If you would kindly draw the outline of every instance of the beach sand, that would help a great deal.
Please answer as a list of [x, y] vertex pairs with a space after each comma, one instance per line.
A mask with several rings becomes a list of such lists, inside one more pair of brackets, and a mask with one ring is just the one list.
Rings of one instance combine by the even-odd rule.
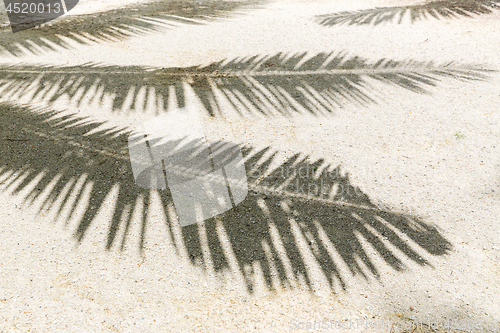
[[[247, 167], [263, 165], [272, 155], [264, 179], [274, 170], [283, 170], [287, 160], [299, 156], [310, 184], [318, 178], [307, 173], [313, 168], [340, 168], [339, 189], [355, 190], [336, 200], [274, 187], [272, 181], [256, 182], [244, 203], [217, 218], [180, 228], [172, 202], [166, 204], [160, 191], [152, 191], [146, 201], [120, 173], [101, 156], [113, 138], [80, 141], [79, 132], [63, 131], [31, 143], [18, 143], [21, 150], [1, 156], [0, 229], [0, 330], [9, 332], [305, 332], [308, 324], [325, 325], [316, 331], [383, 332], [444, 331], [447, 320], [452, 320], [454, 331], [466, 332], [466, 323], [497, 331], [500, 318], [500, 232], [498, 227], [500, 212], [500, 74], [496, 72], [500, 47], [500, 12], [449, 19], [426, 18], [416, 22], [387, 22], [377, 25], [320, 25], [314, 16], [350, 10], [402, 4], [398, 1], [277, 1], [256, 3], [236, 10], [225, 17], [191, 19], [201, 24], [176, 20], [172, 26], [117, 40], [79, 44], [69, 39], [68, 46], [14, 55], [2, 52], [1, 67], [22, 64], [72, 66], [93, 63], [103, 66], [142, 66], [154, 68], [183, 68], [254, 56], [307, 54], [304, 59], [322, 53], [365, 58], [370, 64], [382, 59], [465, 64], [489, 71], [482, 80], [460, 80], [444, 76], [420, 92], [371, 79], [359, 85], [374, 101], [355, 103], [347, 96], [337, 97], [340, 104], [321, 108], [314, 114], [304, 107], [288, 114], [271, 108], [265, 113], [223, 102], [214, 117], [201, 111], [207, 137], [239, 144], [248, 158]], [[102, 124], [100, 128], [130, 129], [176, 106], [172, 96], [169, 105], [131, 103], [113, 104], [113, 92], [99, 99], [100, 81], [83, 96], [62, 94], [56, 101], [29, 92], [42, 83], [34, 82], [20, 93], [6, 93], [5, 86], [0, 86], [0, 106], [5, 132], [26, 126], [30, 141], [44, 129], [31, 114], [52, 110]], [[67, 190], [74, 181], [83, 189], [80, 197], [73, 193], [64, 206], [60, 202], [44, 208], [48, 196], [65, 192], [56, 186], [58, 172], [70, 167], [79, 178], [62, 184]], [[70, 144], [85, 155], [94, 149], [97, 166], [81, 165], [67, 157], [54, 158], [49, 140]], [[70, 18], [120, 8], [137, 2], [115, 1], [111, 4], [81, 0]], [[116, 85], [138, 90], [146, 83], [130, 75]], [[193, 89], [186, 87], [186, 104], [204, 108]], [[39, 173], [31, 183], [22, 186], [24, 169]], [[50, 183], [36, 183], [46, 173], [57, 171]], [[118, 223], [115, 240], [109, 243], [111, 221]], [[109, 157], [130, 170], [127, 158]], [[15, 143], [4, 133], [4, 150]], [[93, 69], [84, 68], [74, 75], [84, 77]], [[126, 147], [123, 135], [116, 138], [118, 147]], [[86, 230], [81, 229], [89, 213], [92, 217]], [[92, 187], [106, 189], [108, 193], [92, 192]], [[120, 207], [123, 216], [113, 217]], [[126, 230], [127, 212], [132, 213]]]

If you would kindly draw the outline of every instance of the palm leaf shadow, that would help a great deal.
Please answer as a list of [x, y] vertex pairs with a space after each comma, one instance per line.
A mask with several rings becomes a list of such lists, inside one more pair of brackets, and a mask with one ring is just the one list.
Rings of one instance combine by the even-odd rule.
[[65, 16], [57, 20], [45, 24], [38, 28], [27, 30], [13, 34], [6, 23], [0, 29], [0, 55], [5, 54], [20, 56], [26, 51], [37, 55], [42, 50], [47, 51], [56, 50], [58, 46], [69, 50], [71, 46], [67, 39], [82, 44], [94, 42], [123, 40], [128, 37], [146, 34], [182, 24], [198, 24], [218, 18], [230, 16], [232, 12], [259, 4], [258, 0], [244, 1], [211, 1], [179, 0], [167, 1], [163, 0], [140, 4], [118, 9], [110, 10], [105, 12], [75, 16]]
[[106, 96], [113, 99], [113, 109], [145, 109], [149, 102], [158, 110], [168, 107], [171, 95], [175, 95], [176, 107], [184, 107], [187, 86], [194, 91], [210, 115], [223, 114], [222, 102], [227, 102], [240, 113], [287, 114], [294, 112], [328, 113], [337, 107], [350, 103], [365, 105], [376, 102], [370, 80], [400, 87], [418, 93], [428, 92], [426, 88], [435, 86], [441, 77], [468, 80], [484, 79], [488, 71], [476, 66], [451, 63], [438, 65], [431, 62], [380, 60], [374, 62], [355, 56], [349, 57], [340, 53], [320, 53], [308, 58], [306, 53], [291, 55], [280, 53], [272, 56], [255, 56], [222, 61], [205, 66], [160, 69], [156, 68], [105, 66], [91, 64], [69, 67], [22, 65], [0, 65], [0, 73], [4, 76], [0, 83], [0, 91], [3, 95], [14, 94], [39, 99], [54, 101], [65, 95], [80, 104], [86, 94], [101, 103]]
[[500, 0], [442, 0], [427, 2], [422, 4], [414, 5], [390, 7], [379, 7], [371, 9], [352, 11], [348, 11], [316, 16], [316, 21], [320, 24], [326, 26], [330, 26], [346, 24], [351, 25], [378, 25], [383, 23], [396, 21], [401, 24], [407, 14], [411, 23], [432, 17], [436, 19], [449, 19], [461, 17], [470, 17], [477, 15], [489, 14], [500, 8]]
[[[247, 147], [245, 151], [247, 170], [251, 170], [248, 179], [251, 192], [245, 201], [232, 210], [206, 221], [204, 225], [190, 225], [182, 229], [184, 241], [193, 264], [199, 264], [220, 271], [231, 269], [231, 255], [237, 259], [237, 266], [244, 276], [249, 292], [254, 290], [256, 274], [261, 273], [268, 289], [293, 288], [297, 281], [305, 280], [309, 288], [313, 289], [308, 266], [305, 259], [309, 254], [321, 268], [331, 288], [338, 286], [345, 290], [347, 286], [347, 278], [359, 274], [367, 280], [379, 277], [379, 270], [367, 250], [366, 243], [370, 244], [377, 256], [396, 271], [401, 271], [406, 268], [405, 259], [421, 265], [430, 265], [415, 248], [423, 250], [428, 255], [444, 255], [451, 249], [451, 245], [435, 228], [428, 225], [417, 217], [400, 214], [381, 209], [372, 204], [368, 196], [350, 183], [348, 174], [343, 175], [339, 167], [332, 168], [321, 160], [310, 162], [308, 156], [297, 154], [273, 170], [269, 169], [275, 153], [268, 157], [269, 147], [259, 151]], [[222, 244], [224, 239], [229, 239], [233, 253], [226, 250]], [[340, 265], [346, 265], [348, 272], [342, 272]], [[398, 257], [394, 249], [403, 254], [404, 258]], [[307, 244], [305, 250], [301, 247], [300, 242]], [[210, 249], [210, 254], [204, 253], [204, 249]], [[205, 240], [199, 234], [206, 234]]]
[[[373, 256], [379, 257], [396, 271], [402, 271], [407, 260], [422, 265], [429, 265], [426, 256], [447, 254], [452, 245], [434, 228], [418, 218], [381, 209], [371, 203], [367, 195], [351, 184], [347, 175], [319, 160], [310, 163], [307, 156], [296, 155], [271, 171], [270, 167], [277, 153], [269, 148], [261, 150], [248, 147], [243, 149], [250, 192], [246, 199], [234, 209], [199, 224], [182, 227], [182, 238], [175, 246], [186, 248], [193, 264], [208, 267], [211, 261], [216, 272], [221, 272], [231, 266], [231, 259], [237, 263], [237, 268], [244, 277], [249, 291], [254, 291], [256, 265], [260, 267], [268, 288], [277, 288], [277, 283], [287, 288], [303, 278], [312, 290], [309, 270], [304, 259], [304, 251], [309, 251], [333, 289], [338, 285], [345, 289], [348, 276], [359, 274], [368, 279], [379, 275]], [[56, 210], [58, 215], [69, 204], [74, 215], [76, 207], [82, 204], [84, 188], [90, 187], [89, 201], [84, 203], [83, 216], [75, 233], [78, 242], [82, 241], [97, 213], [110, 193], [117, 188], [116, 202], [107, 237], [107, 249], [117, 242], [124, 248], [134, 209], [140, 209], [140, 250], [144, 245], [150, 190], [140, 188], [135, 184], [127, 151], [128, 131], [124, 129], [98, 130], [101, 124], [72, 116], [61, 117], [57, 113], [0, 103], [0, 111], [2, 115], [0, 146], [0, 174], [6, 189], [18, 194], [25, 189], [28, 193], [24, 199], [29, 204], [38, 199], [43, 202], [42, 210]], [[168, 190], [160, 192], [165, 207], [173, 204]], [[173, 222], [165, 211], [168, 230], [173, 233]], [[226, 252], [222, 239], [228, 240], [233, 253]], [[203, 253], [202, 242], [208, 242], [210, 253]], [[199, 228], [205, 228], [206, 240], [201, 239]], [[346, 266], [351, 273], [341, 272], [340, 264]], [[118, 230], [124, 230], [122, 239], [117, 239]], [[69, 201], [70, 194], [76, 194], [76, 202]], [[367, 243], [376, 251], [368, 252]], [[75, 186], [79, 179], [84, 186]]]
[[[25, 199], [28, 204], [33, 203], [50, 184], [54, 185], [44, 202], [42, 210], [56, 209], [59, 215], [66, 204], [70, 203], [71, 195], [76, 193], [76, 201], [70, 212], [70, 218], [74, 216], [77, 203], [81, 200], [86, 186], [92, 186], [91, 195], [78, 229], [75, 235], [80, 242], [83, 238], [84, 234], [108, 194], [116, 184], [121, 184], [111, 225], [107, 248], [109, 249], [114, 241], [118, 225], [123, 217], [128, 229], [131, 220], [132, 210], [140, 199], [147, 204], [149, 193], [133, 186], [134, 180], [130, 178], [126, 147], [122, 141], [127, 139], [125, 134], [112, 130], [97, 130], [103, 123], [94, 122], [90, 123], [83, 118], [73, 117], [60, 117], [57, 112], [40, 111], [0, 104], [2, 119], [0, 126], [2, 135], [1, 142], [2, 164], [0, 175], [8, 178], [4, 185], [10, 188], [14, 185], [13, 193], [19, 193], [35, 182], [36, 186]], [[62, 198], [62, 202], [57, 206], [56, 200]], [[76, 184], [84, 179], [82, 187]], [[95, 130], [94, 134], [88, 133]]]

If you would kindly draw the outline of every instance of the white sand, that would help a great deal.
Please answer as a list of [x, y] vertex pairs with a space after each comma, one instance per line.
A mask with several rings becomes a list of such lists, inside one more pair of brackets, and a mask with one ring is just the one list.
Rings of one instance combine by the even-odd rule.
[[[72, 236], [79, 217], [69, 221], [53, 212], [37, 214], [37, 201], [31, 208], [23, 204], [24, 194], [11, 195], [9, 190], [0, 192], [1, 217], [0, 240], [0, 330], [12, 332], [291, 332], [291, 321], [356, 320], [363, 317], [394, 322], [404, 317], [419, 321], [469, 318], [493, 323], [500, 320], [500, 232], [498, 227], [500, 212], [500, 74], [492, 73], [487, 81], [477, 82], [442, 79], [430, 94], [419, 94], [380, 84], [379, 103], [365, 107], [349, 106], [324, 116], [296, 115], [292, 117], [236, 117], [207, 119], [205, 124], [210, 136], [260, 148], [269, 147], [283, 159], [297, 153], [308, 155], [312, 161], [321, 158], [333, 166], [341, 164], [350, 175], [350, 180], [374, 201], [393, 211], [418, 215], [431, 225], [435, 225], [454, 248], [447, 256], [432, 256], [418, 249], [432, 267], [418, 265], [396, 250], [406, 267], [398, 273], [370, 248], [366, 248], [380, 274], [379, 279], [354, 276], [340, 263], [339, 268], [346, 280], [347, 289], [330, 288], [318, 264], [309, 258], [312, 252], [307, 244], [300, 244], [315, 293], [309, 292], [303, 282], [296, 280], [294, 288], [269, 290], [257, 272], [255, 292], [249, 294], [236, 263], [216, 274], [191, 264], [186, 254], [177, 254], [165, 226], [163, 209], [157, 197], [149, 207], [148, 235], [143, 258], [137, 252], [140, 225], [133, 223], [126, 251], [120, 252], [117, 245], [110, 251], [105, 250], [107, 232], [115, 198], [112, 194], [80, 245]], [[427, 20], [413, 24], [389, 23], [374, 27], [360, 26], [321, 27], [311, 19], [315, 14], [399, 3], [395, 1], [365, 1], [353, 5], [338, 1], [285, 1], [272, 3], [234, 18], [218, 20], [202, 26], [181, 25], [176, 28], [114, 43], [104, 43], [47, 53], [42, 56], [6, 57], [0, 61], [73, 65], [92, 62], [114, 65], [137, 65], [166, 67], [199, 65], [236, 57], [284, 53], [344, 51], [373, 60], [382, 58], [484, 64], [485, 68], [496, 69], [500, 50], [500, 13], [452, 20]], [[149, 112], [112, 113], [110, 104], [76, 106], [63, 99], [50, 106], [118, 126], [133, 126], [154, 116]], [[82, 0], [78, 10], [108, 9]], [[23, 103], [23, 98], [9, 98], [10, 102]], [[225, 254], [231, 257], [231, 244], [227, 244]], [[457, 140], [456, 133], [466, 136]]]

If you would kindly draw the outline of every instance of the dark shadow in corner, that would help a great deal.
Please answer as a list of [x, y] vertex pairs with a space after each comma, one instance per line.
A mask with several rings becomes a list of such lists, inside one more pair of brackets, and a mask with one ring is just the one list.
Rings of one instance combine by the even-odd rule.
[[198, 24], [218, 18], [230, 16], [236, 10], [246, 10], [262, 4], [259, 0], [239, 1], [215, 1], [177, 0], [167, 1], [163, 0], [129, 6], [104, 12], [74, 16], [68, 15], [38, 27], [13, 34], [4, 14], [0, 13], [0, 56], [5, 53], [20, 57], [26, 51], [33, 54], [37, 54], [41, 51], [54, 51], [59, 47], [68, 49], [72, 46], [64, 39], [69, 39], [80, 44], [88, 44], [93, 42], [112, 41], [122, 40], [131, 36], [138, 36], [183, 24]]
[[[344, 289], [349, 276], [360, 274], [366, 278], [380, 276], [373, 259], [376, 255], [397, 271], [401, 271], [408, 260], [424, 266], [429, 264], [425, 256], [446, 255], [452, 246], [437, 230], [417, 217], [393, 212], [375, 206], [364, 193], [350, 183], [348, 176], [320, 160], [310, 163], [307, 156], [296, 155], [273, 170], [269, 169], [276, 153], [267, 148], [257, 151], [251, 148], [243, 149], [250, 193], [244, 201], [234, 209], [204, 222], [210, 253], [203, 253], [197, 224], [182, 228], [182, 241], [194, 265], [206, 266], [208, 257], [217, 273], [232, 265], [221, 240], [221, 225], [228, 240], [239, 269], [244, 277], [249, 291], [254, 291], [254, 265], [259, 264], [269, 289], [276, 288], [276, 271], [279, 284], [285, 287], [293, 286], [297, 280], [304, 280], [312, 291], [310, 273], [304, 260], [304, 251], [309, 252], [334, 289], [338, 283]], [[69, 205], [73, 213], [77, 206], [84, 204], [84, 214], [75, 233], [78, 242], [82, 241], [97, 213], [108, 195], [118, 187], [115, 210], [109, 229], [106, 248], [110, 249], [115, 242], [120, 242], [123, 250], [135, 207], [142, 207], [141, 217], [140, 250], [144, 245], [150, 190], [140, 188], [134, 182], [127, 147], [128, 132], [124, 129], [98, 130], [100, 123], [94, 123], [72, 116], [59, 117], [58, 113], [0, 104], [2, 119], [0, 123], [0, 168], [4, 189], [16, 193], [32, 187], [24, 201], [29, 204], [38, 198], [43, 201], [43, 210], [56, 210], [58, 215]], [[168, 192], [161, 190], [161, 196], [165, 207], [173, 204]], [[90, 186], [89, 202], [84, 202], [82, 195], [85, 186]], [[340, 262], [347, 267], [351, 275], [342, 274], [339, 266]], [[124, 230], [123, 239], [117, 239], [118, 230]], [[166, 213], [167, 226], [172, 230], [172, 223]], [[367, 252], [366, 244], [370, 244], [375, 253]], [[71, 194], [76, 194], [76, 201], [70, 201]], [[79, 179], [84, 186], [75, 186]]]
[[500, 0], [443, 0], [441, 1], [433, 1], [422, 4], [405, 6], [387, 7], [380, 7], [371, 9], [352, 11], [346, 11], [335, 13], [316, 16], [316, 21], [320, 24], [326, 26], [332, 26], [345, 24], [350, 25], [378, 25], [384, 23], [397, 21], [400, 25], [405, 18], [405, 15], [409, 15], [410, 22], [413, 23], [417, 21], [430, 18], [441, 19], [449, 19], [461, 17], [471, 17], [474, 15], [480, 15], [489, 14], [500, 8]]
[[466, 80], [483, 80], [490, 71], [475, 65], [460, 65], [452, 62], [439, 65], [432, 62], [420, 62], [411, 60], [401, 61], [382, 59], [372, 62], [364, 58], [331, 52], [312, 55], [279, 53], [271, 56], [254, 56], [246, 58], [229, 59], [204, 66], [159, 69], [134, 66], [101, 66], [97, 65], [63, 66], [0, 65], [0, 90], [5, 99], [9, 95], [32, 96], [30, 101], [41, 99], [51, 102], [63, 96], [67, 96], [79, 105], [85, 100], [102, 103], [107, 96], [113, 100], [113, 110], [144, 110], [148, 104], [158, 110], [167, 109], [174, 94], [176, 103], [175, 108], [185, 107], [186, 85], [192, 89], [210, 115], [224, 115], [222, 103], [243, 114], [288, 115], [295, 113], [327, 114], [348, 104], [365, 106], [376, 101], [379, 94], [374, 81], [420, 93], [425, 93], [443, 78]]

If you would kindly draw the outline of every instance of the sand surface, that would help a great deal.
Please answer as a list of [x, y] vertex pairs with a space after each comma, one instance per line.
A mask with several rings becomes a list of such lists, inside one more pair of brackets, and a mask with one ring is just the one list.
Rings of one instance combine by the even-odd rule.
[[[456, 331], [466, 331], [464, 323], [480, 325], [474, 331], [499, 331], [500, 296], [500, 77], [498, 65], [500, 50], [500, 11], [477, 16], [383, 23], [378, 25], [319, 25], [315, 15], [403, 4], [399, 1], [283, 1], [252, 3], [227, 13], [187, 18], [162, 17], [161, 27], [123, 37], [77, 44], [64, 30], [79, 19], [138, 3], [131, 1], [81, 1], [71, 14], [52, 23], [62, 31], [66, 44], [1, 53], [0, 62], [0, 104], [2, 127], [0, 214], [0, 331], [11, 332], [303, 332], [308, 322], [351, 323], [349, 327], [316, 331], [397, 332], [414, 331], [411, 326], [396, 328], [395, 324], [424, 323], [415, 332], [430, 332], [429, 324], [454, 320]], [[443, 75], [421, 92], [369, 78], [358, 85], [373, 101], [355, 102], [347, 95], [328, 100], [321, 107], [313, 86], [310, 108], [301, 106], [294, 111], [280, 110], [278, 93], [257, 107], [223, 101], [213, 117], [204, 110], [193, 81], [185, 81], [185, 103], [199, 108], [208, 138], [240, 144], [244, 152], [251, 191], [243, 203], [231, 211], [204, 222], [180, 228], [173, 204], [159, 191], [142, 191], [131, 180], [125, 135], [86, 137], [85, 130], [71, 130], [72, 124], [55, 125], [38, 114], [55, 109], [70, 117], [84, 117], [88, 123], [103, 123], [91, 134], [107, 127], [124, 132], [176, 106], [175, 93], [164, 103], [132, 103], [132, 99], [148, 100], [141, 74], [96, 81], [100, 74], [82, 64], [106, 65], [109, 73], [136, 66], [151, 68], [186, 68], [253, 56], [266, 57], [280, 53], [288, 57], [305, 53], [303, 61], [321, 53], [365, 58], [371, 64], [383, 59], [469, 65], [482, 71], [482, 80], [461, 80]], [[294, 170], [285, 162], [296, 157], [306, 186], [323, 178], [307, 173], [311, 170], [338, 170], [336, 179], [323, 179], [340, 191], [338, 196], [323, 197], [279, 185], [271, 170]], [[74, 81], [90, 77], [85, 94], [70, 92], [50, 98], [63, 88], [58, 76], [31, 76], [50, 71], [51, 66], [70, 66]], [[15, 38], [38, 41], [35, 29]], [[384, 323], [386, 327], [366, 327], [361, 320]], [[0, 41], [0, 45], [16, 48], [11, 37]], [[25, 76], [7, 76], [22, 69]], [[68, 201], [61, 203], [72, 183]], [[66, 157], [60, 147], [74, 154]], [[117, 233], [110, 243], [111, 230]], [[122, 96], [122, 104], [112, 102]]]

